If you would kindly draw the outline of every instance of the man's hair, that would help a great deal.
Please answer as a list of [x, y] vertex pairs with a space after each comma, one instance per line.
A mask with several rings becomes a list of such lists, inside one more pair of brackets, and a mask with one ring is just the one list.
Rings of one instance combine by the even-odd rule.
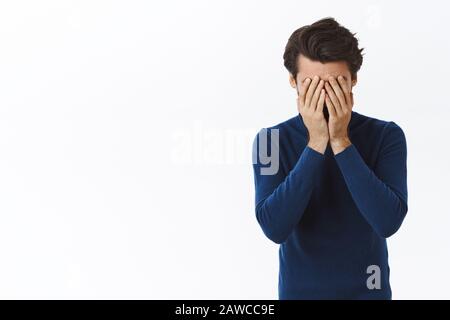
[[342, 26], [332, 17], [328, 17], [317, 21], [310, 25], [303, 26], [292, 33], [287, 43], [283, 57], [285, 66], [295, 79], [298, 72], [298, 57], [301, 54], [314, 61], [326, 62], [345, 61], [347, 64], [353, 80], [363, 61], [363, 49], [358, 49], [358, 40], [353, 36], [357, 33], [352, 33], [346, 28]]

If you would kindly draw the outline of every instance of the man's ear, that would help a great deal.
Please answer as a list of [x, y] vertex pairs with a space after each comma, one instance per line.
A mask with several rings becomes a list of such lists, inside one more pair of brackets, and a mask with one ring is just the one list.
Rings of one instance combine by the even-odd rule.
[[351, 101], [352, 107], [354, 104], [353, 92], [352, 91], [354, 86], [356, 85], [357, 81], [357, 77], [355, 74], [355, 76], [351, 81], [351, 90], [350, 88]]
[[294, 77], [290, 72], [289, 74], [289, 81], [292, 88], [296, 89], [297, 87], [296, 81]]
[[289, 80], [291, 87], [295, 89], [297, 94], [298, 96], [299, 94], [299, 89], [298, 89], [296, 80], [290, 72], [289, 75]]
[[355, 74], [355, 76], [352, 80], [351, 82], [352, 88], [356, 85], [357, 81], [357, 77]]

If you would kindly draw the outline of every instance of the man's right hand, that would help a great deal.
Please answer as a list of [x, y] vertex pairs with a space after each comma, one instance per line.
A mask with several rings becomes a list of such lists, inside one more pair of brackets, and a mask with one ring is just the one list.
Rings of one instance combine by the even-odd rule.
[[322, 80], [317, 75], [311, 80], [310, 78], [306, 78], [300, 86], [297, 102], [298, 110], [308, 131], [309, 138], [308, 143], [309, 147], [323, 154], [324, 154], [329, 140], [328, 124], [325, 119], [323, 112], [325, 97], [324, 81]]

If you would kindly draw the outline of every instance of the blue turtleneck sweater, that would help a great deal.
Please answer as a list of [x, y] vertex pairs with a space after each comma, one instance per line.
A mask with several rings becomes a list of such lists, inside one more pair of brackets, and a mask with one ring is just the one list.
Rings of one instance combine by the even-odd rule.
[[329, 143], [324, 155], [307, 146], [308, 134], [300, 114], [273, 127], [261, 129], [253, 143], [253, 164], [255, 188], [255, 208], [256, 218], [265, 235], [279, 245], [279, 264], [278, 291], [279, 299], [392, 299], [389, 277], [388, 253], [386, 239], [398, 230], [407, 212], [407, 152], [405, 135], [400, 127], [395, 123], [372, 118], [353, 111], [349, 125], [349, 137], [352, 144], [334, 156]]

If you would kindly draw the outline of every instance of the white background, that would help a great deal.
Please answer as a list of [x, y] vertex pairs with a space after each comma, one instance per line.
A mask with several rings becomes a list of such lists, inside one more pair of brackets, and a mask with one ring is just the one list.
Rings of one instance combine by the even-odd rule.
[[263, 235], [254, 215], [254, 194], [250, 152], [252, 140], [258, 129], [281, 122], [296, 114], [295, 91], [289, 87], [287, 71], [283, 67], [282, 54], [289, 35], [297, 28], [330, 15], [357, 35], [366, 52], [355, 90], [355, 112], [398, 123], [407, 135], [409, 211], [401, 229], [388, 242], [390, 250], [391, 280], [394, 299], [449, 298], [450, 242], [448, 201], [450, 174], [448, 168], [450, 46], [448, 40], [449, 4], [445, 1], [158, 1], [5, 1], [0, 1], [0, 298], [211, 299], [277, 298], [278, 246]]

